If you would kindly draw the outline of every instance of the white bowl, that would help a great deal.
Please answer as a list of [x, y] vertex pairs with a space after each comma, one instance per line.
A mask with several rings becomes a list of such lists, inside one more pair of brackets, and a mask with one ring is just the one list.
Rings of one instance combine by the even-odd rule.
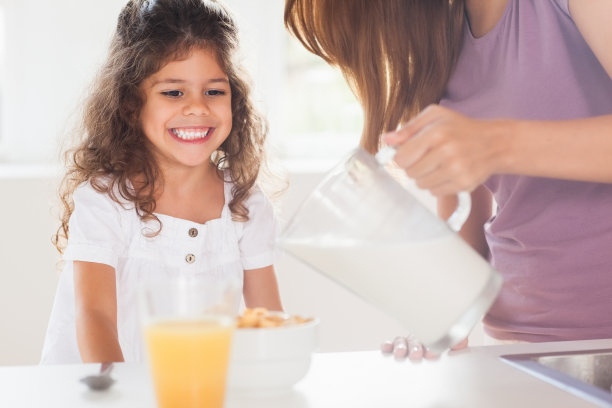
[[318, 318], [309, 322], [288, 326], [269, 328], [242, 328], [236, 329], [233, 340], [230, 362], [228, 381], [228, 387], [235, 389], [265, 392], [290, 388], [305, 376], [310, 366], [311, 356], [317, 347]]

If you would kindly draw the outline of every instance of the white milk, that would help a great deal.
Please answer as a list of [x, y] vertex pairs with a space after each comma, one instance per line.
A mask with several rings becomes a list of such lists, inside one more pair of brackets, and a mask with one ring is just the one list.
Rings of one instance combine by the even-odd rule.
[[461, 335], [467, 334], [489, 306], [501, 282], [496, 271], [456, 234], [450, 233], [442, 237], [422, 242], [410, 242], [387, 244], [354, 241], [330, 243], [299, 241], [283, 241], [283, 247], [296, 256], [394, 318], [425, 344], [431, 345], [447, 336], [451, 327], [458, 322], [475, 303], [478, 298], [486, 297], [491, 299], [480, 299], [481, 310]]

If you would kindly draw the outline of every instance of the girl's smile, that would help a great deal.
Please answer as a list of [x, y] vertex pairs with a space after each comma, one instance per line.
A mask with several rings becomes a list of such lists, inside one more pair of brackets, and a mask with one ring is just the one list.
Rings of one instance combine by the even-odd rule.
[[208, 140], [208, 136], [214, 132], [214, 128], [208, 127], [192, 127], [188, 128], [173, 128], [169, 129], [169, 133], [180, 142], [189, 143], [203, 143]]
[[215, 53], [211, 49], [194, 48], [186, 58], [169, 62], [140, 85], [145, 98], [140, 117], [143, 131], [151, 144], [156, 159], [162, 167], [204, 168], [208, 170], [211, 156], [227, 138], [232, 128], [231, 89], [227, 75], [220, 66]]

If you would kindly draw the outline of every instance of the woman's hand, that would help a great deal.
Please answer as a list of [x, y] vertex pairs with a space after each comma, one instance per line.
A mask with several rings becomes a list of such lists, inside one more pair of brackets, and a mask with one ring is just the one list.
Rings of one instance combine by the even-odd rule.
[[503, 167], [504, 154], [508, 143], [508, 129], [504, 126], [509, 121], [491, 120], [475, 120], [438, 105], [430, 105], [398, 131], [383, 134], [383, 142], [397, 147], [397, 152], [394, 160], [416, 183], [421, 188], [429, 190], [435, 196], [455, 194], [461, 191], [471, 191], [481, 184], [499, 168]]
[[[438, 357], [438, 355], [432, 352], [413, 336], [404, 337], [402, 336], [398, 336], [392, 341], [385, 341], [381, 346], [381, 351], [385, 354], [393, 354], [396, 359], [401, 360], [407, 358], [412, 361], [419, 361], [424, 358], [429, 359], [434, 359]], [[451, 348], [451, 350], [459, 350], [468, 347], [468, 339], [466, 338]]]

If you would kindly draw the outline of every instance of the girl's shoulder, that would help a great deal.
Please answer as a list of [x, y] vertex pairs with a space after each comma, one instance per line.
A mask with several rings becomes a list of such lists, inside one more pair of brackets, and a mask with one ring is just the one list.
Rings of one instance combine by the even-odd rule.
[[71, 223], [81, 224], [80, 230], [84, 231], [88, 230], [93, 231], [98, 235], [102, 235], [101, 231], [108, 231], [107, 236], [118, 237], [130, 236], [141, 229], [140, 220], [133, 204], [121, 196], [118, 188], [114, 187], [109, 179], [91, 180], [81, 183], [75, 190], [73, 196], [74, 209], [71, 215]]
[[88, 180], [81, 183], [74, 191], [73, 198], [75, 205], [108, 206], [116, 207], [117, 210], [123, 209], [128, 210], [133, 208], [133, 204], [127, 200], [123, 198], [117, 186], [112, 185], [112, 180], [108, 177], [92, 180]]
[[[249, 210], [249, 211], [253, 208], [258, 208], [264, 206], [271, 206], [271, 202], [267, 195], [259, 185], [255, 184], [249, 191], [248, 197], [245, 199], [244, 204]], [[234, 184], [233, 182], [226, 179], [224, 189], [226, 201], [226, 207], [233, 197], [233, 193], [232, 192]]]
[[[286, 191], [289, 184], [287, 178], [279, 175], [269, 176], [271, 175], [266, 175], [266, 177], [260, 178], [249, 191], [248, 197], [246, 198], [245, 203], [246, 207], [261, 205], [259, 204], [266, 203], [275, 207], [279, 198]], [[225, 193], [226, 202], [229, 202], [233, 197], [232, 191], [235, 185], [228, 170], [223, 171], [223, 178], [225, 185], [224, 189]]]
[[[105, 192], [98, 188], [94, 187], [94, 182], [87, 180], [78, 185], [74, 192], [73, 197], [75, 202], [92, 201], [105, 201], [110, 200], [110, 196]], [[107, 188], [109, 184], [109, 180], [103, 180], [101, 185]], [[100, 184], [96, 183], [95, 184], [100, 186]]]
[[259, 185], [255, 185], [249, 192], [249, 195], [245, 203], [246, 203], [247, 207], [260, 205], [262, 204], [269, 203], [270, 201], [267, 196]]
[[[276, 218], [276, 208], [263, 189], [256, 183], [250, 190], [248, 195], [243, 202], [243, 204], [248, 211], [248, 219], [246, 222], [233, 220], [234, 225], [235, 223], [240, 229], [246, 224], [250, 225], [262, 222], [270, 222]], [[225, 203], [223, 211], [224, 215], [233, 219], [228, 205], [234, 197], [232, 192], [234, 184], [231, 180], [226, 179], [224, 188], [225, 196]]]
[[[237, 183], [233, 180], [229, 171], [226, 169], [222, 172], [222, 177], [224, 185], [224, 193], [226, 204], [230, 202], [234, 197], [234, 191], [237, 185]], [[256, 183], [251, 189], [247, 198], [245, 204], [254, 196], [259, 196], [257, 195], [263, 194], [261, 189]]]

